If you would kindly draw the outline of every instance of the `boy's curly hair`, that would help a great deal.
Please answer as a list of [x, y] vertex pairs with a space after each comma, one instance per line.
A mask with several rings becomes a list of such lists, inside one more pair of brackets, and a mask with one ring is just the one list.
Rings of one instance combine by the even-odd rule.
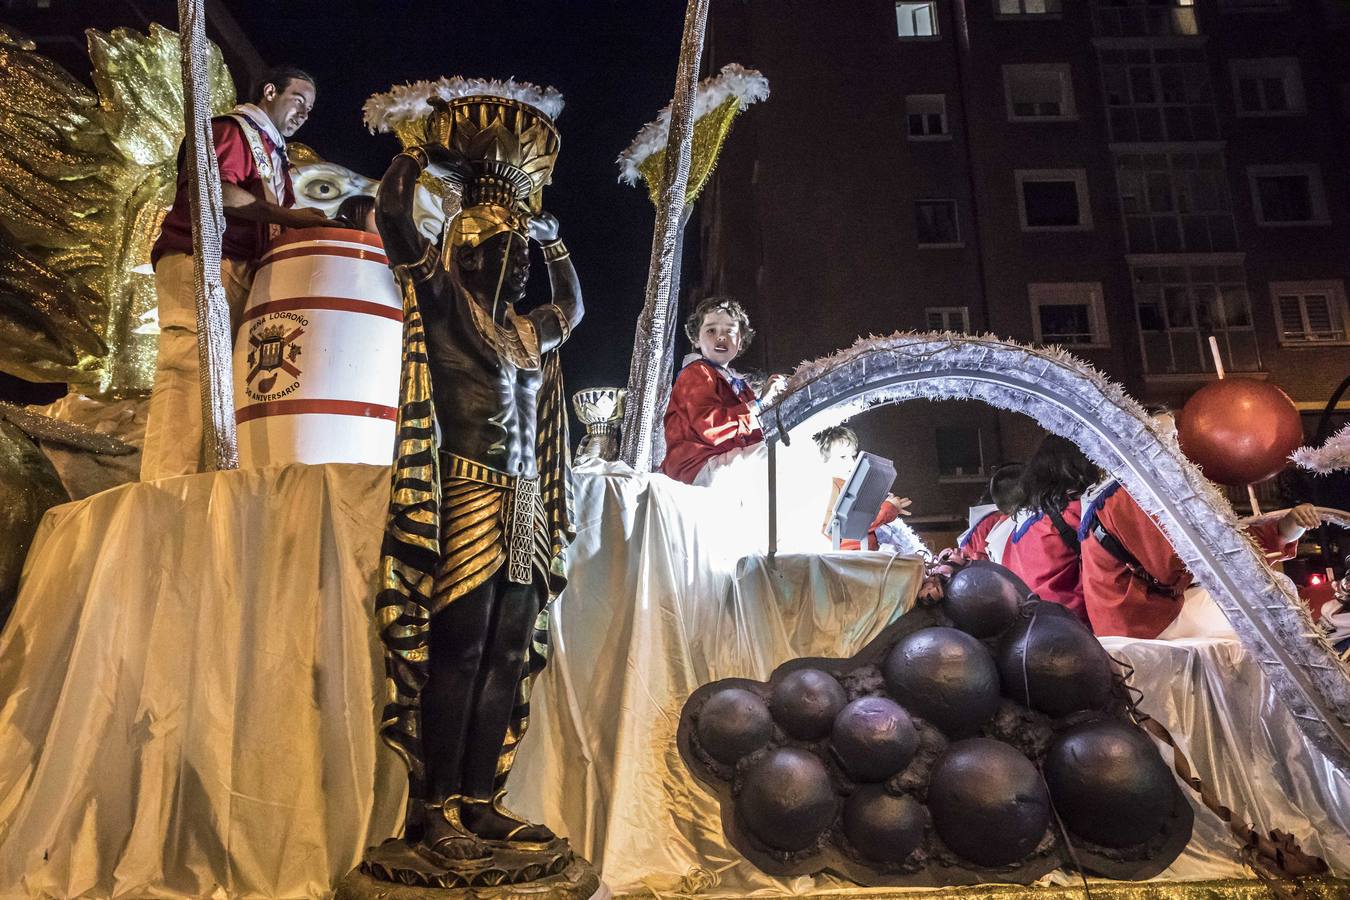
[[813, 435], [813, 439], [822, 458], [828, 460], [830, 451], [837, 442], [843, 442], [851, 446], [855, 454], [860, 448], [860, 442], [857, 433], [850, 427], [843, 425], [827, 428]]
[[710, 296], [701, 301], [685, 320], [685, 332], [691, 343], [697, 345], [698, 335], [705, 316], [711, 312], [720, 311], [725, 312], [736, 320], [740, 327], [742, 352], [748, 348], [755, 333], [750, 324], [748, 315], [741, 304], [733, 298], [726, 296]]

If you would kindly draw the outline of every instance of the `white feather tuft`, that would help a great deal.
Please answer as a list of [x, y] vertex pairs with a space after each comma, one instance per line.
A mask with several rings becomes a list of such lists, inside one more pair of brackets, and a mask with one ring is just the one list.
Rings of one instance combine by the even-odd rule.
[[553, 87], [539, 86], [509, 78], [504, 80], [455, 77], [441, 77], [436, 81], [420, 81], [393, 86], [389, 91], [370, 96], [363, 105], [364, 123], [371, 132], [389, 132], [398, 125], [423, 118], [431, 114], [432, 110], [427, 101], [433, 95], [448, 101], [462, 97], [487, 95], [517, 100], [532, 106], [550, 119], [556, 119], [562, 112], [564, 105], [563, 95]]
[[[768, 79], [757, 70], [749, 69], [735, 63], [728, 63], [717, 75], [703, 80], [697, 88], [693, 113], [694, 120], [721, 106], [729, 97], [737, 97], [741, 111], [754, 103], [767, 99], [769, 92]], [[660, 113], [657, 119], [643, 127], [628, 148], [621, 153], [617, 161], [620, 169], [620, 180], [631, 185], [636, 184], [640, 176], [638, 167], [652, 155], [665, 149], [668, 141], [671, 113], [669, 104]]]
[[1326, 474], [1343, 469], [1350, 469], [1350, 424], [1334, 434], [1319, 448], [1309, 446], [1301, 447], [1290, 456], [1291, 461], [1302, 468], [1321, 474]]

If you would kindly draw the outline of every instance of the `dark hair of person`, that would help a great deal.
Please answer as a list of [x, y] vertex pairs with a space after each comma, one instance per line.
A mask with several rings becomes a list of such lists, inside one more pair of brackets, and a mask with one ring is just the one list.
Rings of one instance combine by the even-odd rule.
[[251, 102], [257, 103], [263, 100], [263, 91], [268, 84], [273, 85], [278, 93], [284, 92], [292, 80], [301, 80], [317, 86], [314, 77], [298, 67], [291, 65], [280, 65], [267, 69], [257, 81], [251, 94]]
[[860, 443], [857, 433], [849, 427], [841, 425], [827, 428], [813, 435], [813, 439], [823, 460], [828, 460], [831, 450], [836, 443], [842, 441], [852, 446], [855, 452], [859, 449]]
[[697, 344], [698, 336], [706, 315], [719, 310], [725, 312], [738, 322], [740, 328], [742, 353], [748, 347], [755, 333], [750, 326], [749, 317], [740, 303], [735, 299], [724, 296], [712, 296], [701, 301], [688, 316], [685, 323], [685, 332], [691, 343]]
[[1078, 497], [1100, 478], [1100, 472], [1074, 443], [1056, 435], [1047, 435], [1025, 465], [1020, 478], [1024, 496], [1023, 507], [1032, 510], [1062, 512], [1072, 500]]
[[364, 231], [366, 217], [375, 207], [376, 201], [374, 195], [364, 194], [358, 194], [345, 198], [335, 212], [333, 219], [347, 228]]
[[988, 487], [988, 498], [1004, 515], [1011, 515], [1023, 505], [1024, 496], [1021, 478], [1024, 468], [1022, 463], [1008, 463], [997, 468], [990, 479]]

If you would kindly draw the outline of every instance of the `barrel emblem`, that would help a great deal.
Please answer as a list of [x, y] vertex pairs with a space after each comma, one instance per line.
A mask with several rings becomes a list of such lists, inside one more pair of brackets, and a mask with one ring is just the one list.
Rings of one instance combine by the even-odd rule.
[[247, 374], [245, 378], [245, 391], [253, 401], [268, 401], [285, 396], [298, 389], [301, 370], [297, 362], [304, 350], [299, 340], [304, 334], [309, 321], [303, 316], [282, 313], [257, 319], [250, 324], [248, 335]]

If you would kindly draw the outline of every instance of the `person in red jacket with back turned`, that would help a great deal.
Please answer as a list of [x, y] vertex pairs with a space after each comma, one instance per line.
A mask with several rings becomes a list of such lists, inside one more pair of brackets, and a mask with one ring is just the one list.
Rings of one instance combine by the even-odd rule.
[[969, 560], [987, 560], [1001, 564], [1006, 547], [1013, 531], [1013, 517], [1022, 505], [1024, 498], [1021, 482], [1023, 467], [1021, 463], [1009, 463], [998, 468], [991, 477], [988, 490], [989, 496], [996, 509], [988, 513], [959, 537], [957, 546], [963, 557]]
[[773, 375], [759, 398], [743, 377], [729, 365], [748, 346], [754, 333], [744, 310], [738, 301], [724, 297], [711, 297], [701, 301], [686, 321], [685, 330], [696, 351], [688, 355], [674, 383], [664, 421], [666, 452], [660, 471], [673, 479], [691, 484], [710, 484], [713, 473], [764, 442], [759, 420], [760, 403], [770, 401], [785, 389], [786, 377]]
[[[1214, 601], [1187, 593], [1194, 579], [1155, 520], [1114, 479], [1091, 491], [1080, 527], [1082, 566], [1086, 608], [1094, 633], [1100, 636], [1121, 636], [1144, 639], [1205, 636], [1203, 609]], [[1260, 522], [1244, 529], [1269, 557], [1292, 558], [1305, 529], [1319, 525], [1318, 513], [1311, 504], [1301, 504], [1277, 519]], [[1207, 618], [1226, 632], [1226, 624], [1215, 606]], [[1189, 621], [1182, 618], [1183, 610], [1188, 610]]]
[[1100, 472], [1073, 442], [1056, 435], [1047, 435], [1025, 465], [1021, 479], [1025, 497], [1024, 506], [1014, 518], [1015, 527], [1004, 553], [1003, 564], [1013, 571], [1042, 599], [1061, 604], [1087, 624], [1077, 533], [1080, 516], [1080, 498], [1083, 492], [1100, 478]]

